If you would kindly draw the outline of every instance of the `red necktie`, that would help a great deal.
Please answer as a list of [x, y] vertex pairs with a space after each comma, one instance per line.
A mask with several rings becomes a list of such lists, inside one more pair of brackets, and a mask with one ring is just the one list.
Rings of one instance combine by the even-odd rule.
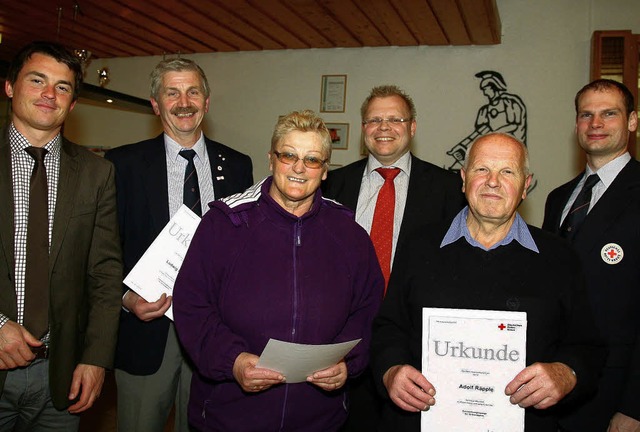
[[400, 168], [379, 168], [375, 170], [383, 177], [385, 181], [378, 194], [373, 219], [370, 235], [380, 264], [385, 281], [385, 295], [389, 280], [391, 269], [391, 262], [393, 238], [394, 215], [395, 205], [395, 192], [394, 179], [400, 172]]

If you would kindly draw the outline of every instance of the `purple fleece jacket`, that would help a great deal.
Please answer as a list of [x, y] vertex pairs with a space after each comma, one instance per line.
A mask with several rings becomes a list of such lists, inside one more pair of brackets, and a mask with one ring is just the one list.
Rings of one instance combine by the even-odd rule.
[[300, 218], [288, 213], [267, 194], [272, 181], [271, 177], [242, 193], [210, 204], [211, 210], [202, 218], [175, 283], [173, 304], [175, 323], [183, 346], [195, 365], [189, 405], [189, 423], [200, 430], [229, 432], [236, 431], [332, 431], [338, 429], [347, 417], [345, 388], [328, 393], [309, 383], [283, 384], [255, 394], [244, 393], [231, 374], [235, 359], [242, 351], [260, 355], [269, 338], [304, 344], [327, 344], [363, 338], [346, 359], [349, 377], [359, 374], [367, 365], [372, 321], [380, 305], [383, 294], [383, 279], [369, 235], [354, 220], [351, 211], [316, 192], [312, 209]]

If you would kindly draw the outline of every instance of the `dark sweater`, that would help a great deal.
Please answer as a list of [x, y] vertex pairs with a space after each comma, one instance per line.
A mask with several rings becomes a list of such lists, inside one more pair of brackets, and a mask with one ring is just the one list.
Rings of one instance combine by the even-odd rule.
[[[597, 337], [591, 310], [587, 301], [580, 264], [574, 252], [559, 238], [533, 227], [529, 227], [540, 253], [536, 253], [523, 247], [515, 241], [490, 251], [470, 246], [464, 238], [441, 249], [440, 245], [449, 225], [439, 224], [414, 237], [396, 260], [387, 295], [380, 312], [374, 323], [372, 347], [372, 365], [376, 381], [383, 393], [382, 376], [392, 365], [409, 364], [420, 370], [422, 346], [422, 307], [433, 307], [493, 310], [510, 310], [527, 312], [527, 366], [536, 362], [564, 362], [576, 372], [578, 384], [563, 402], [581, 397], [594, 391], [596, 380], [605, 355], [601, 340]], [[379, 431], [420, 431], [420, 414], [404, 412], [387, 399]], [[562, 404], [546, 410], [526, 409], [524, 429], [528, 432], [557, 432], [557, 414]]]

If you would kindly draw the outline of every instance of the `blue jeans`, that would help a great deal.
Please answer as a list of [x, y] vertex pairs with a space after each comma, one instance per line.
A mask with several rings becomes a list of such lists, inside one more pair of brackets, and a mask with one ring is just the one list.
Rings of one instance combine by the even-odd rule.
[[65, 410], [61, 411], [54, 408], [50, 395], [49, 382], [49, 360], [38, 359], [27, 367], [17, 368], [9, 371], [0, 398], [0, 432], [42, 432], [47, 431], [72, 432], [78, 430], [80, 419], [79, 415], [72, 415]]

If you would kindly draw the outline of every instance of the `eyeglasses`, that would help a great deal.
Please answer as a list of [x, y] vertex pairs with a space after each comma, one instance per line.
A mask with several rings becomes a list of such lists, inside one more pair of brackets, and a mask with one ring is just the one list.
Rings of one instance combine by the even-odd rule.
[[377, 126], [382, 124], [383, 122], [387, 122], [388, 124], [397, 125], [403, 124], [412, 120], [412, 118], [401, 118], [395, 117], [385, 118], [375, 117], [373, 118], [366, 119], [362, 121], [362, 125], [373, 125]]
[[[286, 152], [281, 152], [273, 151], [273, 153], [277, 158], [281, 162], [288, 165], [293, 165], [297, 163], [300, 159], [297, 154]], [[323, 160], [313, 156], [306, 156], [302, 159], [304, 165], [308, 168], [317, 169], [322, 167], [328, 160], [328, 159]]]

